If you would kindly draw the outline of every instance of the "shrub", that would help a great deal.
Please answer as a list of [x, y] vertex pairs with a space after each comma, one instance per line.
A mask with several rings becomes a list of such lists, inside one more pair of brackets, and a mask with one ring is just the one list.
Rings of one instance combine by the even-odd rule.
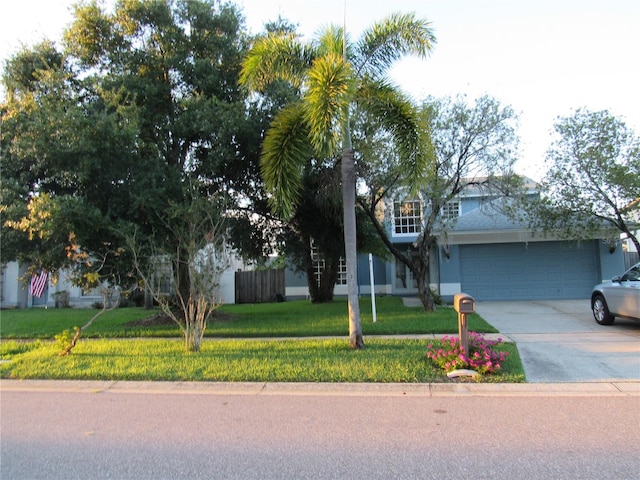
[[69, 292], [65, 290], [54, 293], [52, 296], [54, 299], [56, 308], [68, 308], [70, 307], [70, 303]]
[[435, 289], [431, 288], [431, 291], [434, 302], [437, 305], [443, 305], [444, 303], [442, 297]]
[[[70, 329], [66, 329], [60, 333], [54, 336], [56, 344], [58, 350], [62, 351], [68, 347], [72, 340], [74, 336], [75, 332]], [[74, 327], [74, 330], [76, 330], [80, 327]]]
[[485, 339], [483, 335], [473, 332], [469, 332], [468, 341], [469, 350], [468, 355], [464, 352], [458, 337], [444, 336], [439, 344], [429, 344], [426, 356], [433, 361], [448, 373], [456, 369], [469, 368], [481, 374], [490, 374], [495, 372], [501, 368], [501, 363], [505, 361], [509, 353], [507, 352], [496, 350], [495, 346], [502, 342], [502, 340], [493, 341]]

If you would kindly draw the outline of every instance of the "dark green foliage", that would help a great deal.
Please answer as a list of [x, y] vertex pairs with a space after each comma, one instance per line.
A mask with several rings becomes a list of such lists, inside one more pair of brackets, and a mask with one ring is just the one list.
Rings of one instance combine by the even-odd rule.
[[[258, 149], [259, 138], [240, 134], [251, 130], [245, 110], [245, 95], [236, 84], [246, 42], [241, 15], [234, 6], [209, 0], [145, 1], [118, 2], [112, 14], [95, 2], [77, 4], [73, 22], [64, 35], [64, 50], [58, 51], [51, 42], [17, 54], [9, 63], [3, 79], [8, 94], [2, 105], [3, 238], [2, 261], [17, 259], [30, 266], [54, 271], [62, 267], [76, 269], [75, 283], [86, 285], [107, 279], [126, 287], [135, 283], [130, 255], [124, 251], [126, 237], [133, 232], [167, 244], [168, 251], [177, 248], [167, 233], [173, 227], [167, 224], [171, 205], [187, 203], [195, 184], [204, 195], [235, 186], [223, 180], [225, 167], [234, 161], [242, 163]], [[235, 172], [235, 178], [249, 177]]]

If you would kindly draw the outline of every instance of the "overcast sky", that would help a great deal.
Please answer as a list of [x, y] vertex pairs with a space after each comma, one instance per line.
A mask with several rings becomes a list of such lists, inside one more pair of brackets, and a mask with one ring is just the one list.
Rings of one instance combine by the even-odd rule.
[[[584, 107], [594, 110], [607, 109], [624, 120], [640, 134], [640, 106], [638, 62], [640, 55], [640, 0], [400, 0], [345, 0], [332, 0], [236, 0], [236, 4], [242, 7], [250, 30], [258, 34], [265, 22], [281, 16], [298, 25], [300, 32], [310, 37], [321, 27], [332, 23], [342, 25], [345, 20], [350, 36], [357, 38], [363, 29], [392, 12], [412, 12], [432, 22], [438, 41], [433, 55], [427, 61], [405, 60], [393, 69], [392, 79], [417, 100], [429, 95], [438, 96], [465, 94], [471, 98], [487, 93], [512, 106], [520, 113], [521, 159], [516, 170], [538, 180], [543, 175], [542, 161], [550, 139], [549, 134], [556, 117], [570, 115], [575, 108]], [[23, 44], [31, 45], [45, 38], [59, 41], [63, 29], [71, 21], [70, 6], [73, 0], [0, 0], [0, 58], [3, 62]]]

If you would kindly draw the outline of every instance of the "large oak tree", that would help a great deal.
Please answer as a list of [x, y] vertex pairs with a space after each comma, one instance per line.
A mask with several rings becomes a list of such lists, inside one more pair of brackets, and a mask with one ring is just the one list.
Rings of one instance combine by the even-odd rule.
[[[86, 286], [107, 280], [121, 284], [136, 281], [124, 238], [132, 232], [168, 252], [178, 252], [177, 258], [189, 258], [173, 231], [187, 229], [186, 219], [170, 214], [177, 209], [191, 207], [194, 187], [204, 197], [233, 190], [217, 175], [230, 160], [241, 164], [257, 148], [245, 147], [247, 116], [246, 94], [238, 88], [238, 76], [246, 44], [241, 13], [233, 5], [212, 0], [120, 0], [110, 12], [95, 0], [74, 6], [74, 19], [64, 36], [64, 49], [58, 50], [51, 42], [22, 52], [9, 61], [3, 80], [8, 94], [2, 104], [3, 196], [3, 234], [3, 260], [18, 259], [38, 268], [55, 271], [62, 267], [77, 267], [76, 281]], [[182, 298], [189, 298], [188, 264], [176, 260], [174, 270]], [[10, 248], [5, 250], [4, 238], [12, 238]], [[252, 135], [247, 141], [259, 143]]]

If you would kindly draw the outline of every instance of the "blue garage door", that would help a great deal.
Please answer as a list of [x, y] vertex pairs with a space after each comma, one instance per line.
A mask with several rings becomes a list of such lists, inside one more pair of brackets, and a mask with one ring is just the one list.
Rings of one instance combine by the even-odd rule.
[[599, 282], [596, 243], [592, 241], [579, 243], [571, 242], [539, 242], [504, 244], [468, 245], [460, 247], [461, 265], [462, 291], [480, 300], [580, 299], [589, 297], [592, 287]]

